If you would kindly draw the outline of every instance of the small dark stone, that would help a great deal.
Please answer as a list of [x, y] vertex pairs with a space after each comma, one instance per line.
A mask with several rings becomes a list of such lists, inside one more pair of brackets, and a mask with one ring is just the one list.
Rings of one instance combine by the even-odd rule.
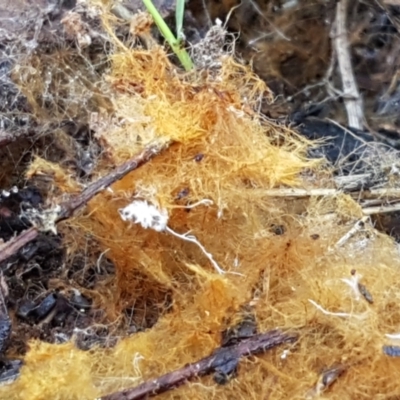
[[204, 156], [204, 154], [200, 153], [196, 155], [194, 159], [196, 162], [201, 162], [203, 160]]
[[190, 189], [189, 188], [185, 188], [181, 190], [176, 197], [176, 200], [179, 200], [183, 198], [188, 196], [190, 192]]
[[0, 385], [8, 383], [13, 381], [16, 380], [19, 375], [19, 371], [23, 364], [24, 363], [20, 360], [0, 360]]
[[338, 365], [340, 366], [335, 366], [324, 371], [322, 375], [322, 383], [325, 388], [329, 387], [342, 375], [345, 370], [344, 366]]
[[57, 301], [57, 294], [52, 293], [47, 296], [40, 302], [35, 302], [31, 300], [27, 299], [23, 300], [18, 308], [17, 312], [17, 316], [24, 319], [28, 319], [32, 318], [36, 321], [39, 321], [47, 316], [50, 312], [55, 306]]
[[28, 299], [26, 299], [22, 301], [19, 306], [16, 313], [17, 316], [24, 319], [28, 319], [31, 314], [35, 308], [36, 306], [36, 304], [32, 301]]
[[57, 295], [53, 293], [51, 293], [43, 299], [43, 301], [38, 305], [34, 311], [34, 315], [37, 320], [40, 320], [46, 317], [55, 306], [57, 301]]
[[358, 283], [358, 288], [360, 292], [365, 299], [368, 303], [373, 304], [373, 298], [371, 294], [366, 287], [366, 286], [360, 283]]
[[68, 301], [63, 295], [59, 294], [57, 300], [56, 307], [53, 319], [52, 320], [52, 325], [55, 326], [64, 326], [68, 316], [75, 310], [73, 308]]
[[38, 241], [34, 241], [34, 242], [29, 243], [22, 248], [19, 253], [20, 257], [25, 261], [28, 261], [35, 255], [39, 248], [39, 245]]
[[11, 321], [7, 313], [2, 313], [0, 316], [0, 354], [5, 350], [6, 344], [9, 338], [11, 333], [12, 327]]
[[285, 233], [286, 229], [283, 225], [277, 225], [273, 224], [272, 226], [271, 224], [271, 231], [276, 235], [283, 235]]
[[386, 345], [382, 347], [384, 354], [385, 354], [391, 357], [400, 357], [400, 346], [386, 346]]
[[37, 208], [43, 201], [43, 199], [38, 189], [34, 187], [27, 187], [20, 190], [18, 191], [20, 199], [24, 202], [35, 208]]

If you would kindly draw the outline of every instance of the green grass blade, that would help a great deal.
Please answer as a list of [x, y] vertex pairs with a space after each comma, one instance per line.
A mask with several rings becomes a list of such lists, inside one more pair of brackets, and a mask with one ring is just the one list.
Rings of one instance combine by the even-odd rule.
[[151, 0], [143, 0], [143, 2], [146, 7], [148, 11], [152, 16], [161, 33], [167, 41], [187, 72], [193, 68], [193, 63], [189, 55], [185, 49], [180, 47], [180, 41], [175, 38], [175, 37], [154, 5]]
[[176, 29], [177, 39], [180, 40], [183, 38], [183, 22], [184, 16], [185, 0], [177, 0], [176, 5], [175, 19], [176, 21]]

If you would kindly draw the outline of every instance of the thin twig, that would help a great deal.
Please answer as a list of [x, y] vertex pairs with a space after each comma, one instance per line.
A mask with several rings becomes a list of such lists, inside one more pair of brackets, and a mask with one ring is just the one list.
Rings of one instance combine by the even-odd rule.
[[366, 188], [371, 185], [372, 173], [363, 173], [361, 174], [357, 174], [341, 176], [334, 177], [335, 186], [340, 189], [346, 192], [352, 192], [360, 190], [364, 187]]
[[361, 198], [366, 199], [371, 199], [382, 198], [386, 199], [390, 198], [395, 199], [400, 199], [400, 188], [380, 188], [378, 189], [371, 189], [363, 191], [360, 194]]
[[269, 197], [306, 197], [329, 196], [336, 196], [342, 192], [334, 188], [317, 188], [313, 189], [291, 188], [278, 188], [276, 189], [269, 189], [263, 190], [264, 194]]
[[[400, 211], [400, 188], [384, 188], [353, 191], [340, 190], [332, 188], [300, 189], [302, 188], [279, 188], [277, 189], [269, 189], [262, 191], [266, 196], [273, 197], [294, 197], [296, 198], [328, 196], [334, 197], [342, 193], [347, 193], [358, 200], [372, 199], [384, 201], [391, 199], [397, 203], [391, 204], [367, 207], [361, 204], [363, 215], [366, 216], [377, 214], [394, 212], [396, 211]], [[351, 230], [349, 234], [353, 234]], [[356, 226], [359, 226], [357, 222]], [[339, 242], [337, 245], [341, 245]]]
[[269, 197], [295, 197], [299, 198], [306, 197], [332, 196], [336, 196], [342, 193], [347, 193], [358, 199], [375, 199], [379, 198], [386, 199], [390, 198], [395, 199], [400, 199], [400, 188], [385, 188], [362, 190], [349, 192], [348, 190], [341, 190], [333, 188], [316, 188], [312, 189], [292, 188], [278, 188], [274, 189], [267, 189], [262, 192]]
[[362, 213], [367, 216], [377, 214], [388, 213], [398, 211], [400, 211], [400, 203], [395, 203], [397, 204], [373, 207], [363, 208]]
[[131, 159], [118, 167], [112, 172], [88, 186], [81, 194], [61, 204], [61, 211], [57, 220], [57, 222], [67, 218], [70, 218], [76, 210], [80, 208], [84, 205], [97, 194], [105, 189], [115, 182], [121, 179], [128, 173], [136, 169], [147, 162], [152, 158], [159, 153], [161, 149], [159, 145], [154, 145], [148, 147]]
[[101, 397], [100, 400], [136, 400], [151, 397], [168, 391], [192, 378], [208, 374], [215, 371], [222, 370], [228, 366], [237, 363], [241, 357], [248, 356], [261, 353], [278, 345], [289, 342], [293, 342], [297, 340], [297, 336], [293, 334], [283, 333], [279, 330], [274, 330], [269, 332], [252, 336], [229, 346], [219, 348], [209, 356], [195, 363], [190, 364], [180, 369], [151, 380], [147, 381], [135, 388], [126, 389], [122, 391]]
[[336, 243], [335, 247], [340, 247], [345, 243], [352, 237], [357, 233], [363, 229], [369, 218], [365, 215], [363, 218], [356, 222], [356, 223], [340, 240]]
[[0, 262], [5, 260], [14, 254], [25, 245], [30, 242], [34, 240], [38, 236], [39, 232], [36, 227], [32, 227], [27, 230], [20, 233], [19, 235], [0, 245]]
[[[91, 184], [80, 194], [56, 207], [60, 208], [54, 222], [59, 222], [71, 217], [74, 213], [84, 205], [97, 194], [125, 176], [127, 174], [144, 164], [160, 152], [162, 148], [158, 145], [154, 145], [147, 148], [131, 159], [118, 167], [113, 171], [104, 177]], [[41, 230], [37, 227], [31, 227], [17, 236], [7, 242], [0, 245], [0, 263], [14, 254], [25, 245], [35, 239]]]
[[347, 38], [346, 19], [348, 7], [348, 0], [341, 0], [337, 3], [336, 12], [335, 25], [336, 29], [334, 41], [343, 88], [343, 96], [348, 118], [348, 125], [353, 128], [362, 129], [363, 127], [364, 116], [362, 99], [359, 92], [354, 75], [351, 62], [351, 55]]

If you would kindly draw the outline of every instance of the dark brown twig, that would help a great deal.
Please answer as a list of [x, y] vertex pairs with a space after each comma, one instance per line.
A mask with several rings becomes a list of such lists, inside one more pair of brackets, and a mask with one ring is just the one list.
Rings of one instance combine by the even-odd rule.
[[[79, 209], [87, 203], [90, 199], [103, 190], [122, 178], [128, 173], [136, 169], [147, 162], [161, 151], [161, 147], [159, 145], [155, 146], [150, 146], [134, 157], [117, 168], [105, 177], [101, 178], [87, 187], [82, 193], [65, 202], [60, 205], [60, 211], [56, 214], [55, 223], [71, 217], [75, 211]], [[25, 245], [33, 240], [38, 236], [40, 229], [37, 227], [32, 227], [5, 243], [0, 245], [0, 263], [14, 254]]]
[[192, 378], [208, 374], [212, 372], [221, 370], [225, 367], [237, 363], [241, 357], [260, 353], [281, 344], [288, 342], [293, 342], [297, 340], [297, 336], [293, 334], [284, 333], [279, 330], [274, 330], [266, 333], [258, 334], [226, 347], [222, 347], [213, 352], [211, 355], [195, 363], [190, 364], [180, 369], [143, 383], [137, 387], [128, 389], [101, 397], [100, 400], [136, 400], [146, 398], [160, 394], [172, 389], [177, 386]]
[[3, 244], [0, 245], [0, 262], [5, 260], [17, 252], [21, 248], [28, 243], [34, 240], [38, 236], [39, 232], [36, 227], [32, 227], [27, 230], [22, 232], [17, 236]]
[[61, 204], [61, 211], [57, 219], [57, 222], [71, 217], [75, 211], [83, 206], [97, 194], [105, 189], [115, 182], [121, 179], [128, 173], [136, 169], [147, 162], [153, 157], [159, 153], [161, 149], [159, 145], [157, 146], [150, 146], [134, 157], [125, 163], [118, 167], [111, 173], [93, 183], [89, 186], [79, 195]]

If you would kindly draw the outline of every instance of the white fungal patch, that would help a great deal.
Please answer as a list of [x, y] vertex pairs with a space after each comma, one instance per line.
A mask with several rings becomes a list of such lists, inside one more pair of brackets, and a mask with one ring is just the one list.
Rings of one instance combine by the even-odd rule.
[[140, 200], [136, 200], [131, 203], [125, 207], [119, 210], [121, 218], [125, 221], [131, 221], [135, 223], [139, 224], [146, 229], [150, 228], [160, 232], [164, 231], [166, 229], [168, 221], [168, 214], [166, 210], [160, 209], [146, 201]]
[[[225, 272], [217, 263], [214, 259], [211, 253], [209, 253], [201, 243], [193, 235], [189, 235], [189, 232], [185, 234], [179, 234], [167, 226], [168, 220], [169, 219], [168, 212], [164, 209], [159, 209], [154, 205], [144, 200], [135, 200], [125, 207], [118, 210], [123, 221], [130, 221], [139, 224], [146, 229], [150, 228], [160, 232], [166, 232], [185, 241], [190, 242], [198, 246], [203, 253], [209, 260], [215, 269], [220, 274], [224, 274]], [[192, 207], [202, 205], [208, 205], [212, 204], [212, 200], [204, 199], [192, 205]]]

